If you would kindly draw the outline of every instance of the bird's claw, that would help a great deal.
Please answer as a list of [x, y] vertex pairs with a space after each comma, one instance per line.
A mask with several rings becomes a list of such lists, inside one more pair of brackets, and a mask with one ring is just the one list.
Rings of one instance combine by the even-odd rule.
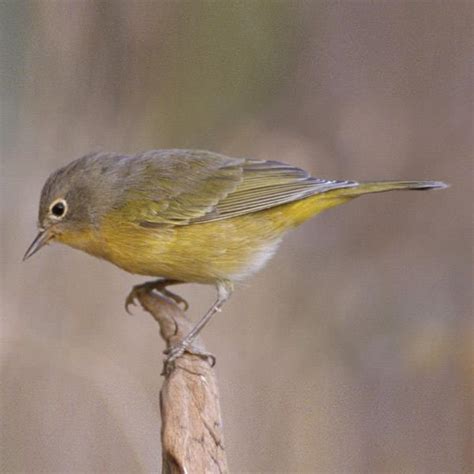
[[182, 297], [170, 291], [163, 287], [164, 288], [160, 290], [156, 290], [163, 294], [167, 297], [171, 298], [178, 306], [181, 304], [183, 305], [183, 311], [187, 311], [189, 309], [189, 305], [187, 301]]
[[166, 287], [170, 282], [166, 280], [159, 280], [155, 281], [148, 282], [134, 286], [127, 297], [125, 301], [125, 310], [130, 314], [129, 305], [136, 305], [136, 300], [139, 299], [139, 293], [144, 291], [149, 292], [156, 291], [160, 294], [164, 296], [173, 300], [178, 306], [182, 304], [183, 306], [183, 311], [187, 311], [189, 307], [188, 302], [182, 297], [168, 290]]
[[164, 350], [164, 354], [167, 356], [164, 362], [164, 365], [162, 375], [168, 374], [172, 371], [175, 366], [175, 361], [180, 357], [186, 352], [193, 355], [197, 356], [207, 361], [211, 367], [214, 367], [216, 363], [216, 357], [212, 354], [204, 351], [190, 344], [185, 341], [182, 341]]
[[132, 289], [126, 298], [125, 303], [125, 309], [127, 313], [131, 315], [132, 314], [128, 307], [131, 305], [136, 306], [136, 301], [134, 300], [138, 299], [138, 291], [142, 285], [137, 285], [132, 288]]

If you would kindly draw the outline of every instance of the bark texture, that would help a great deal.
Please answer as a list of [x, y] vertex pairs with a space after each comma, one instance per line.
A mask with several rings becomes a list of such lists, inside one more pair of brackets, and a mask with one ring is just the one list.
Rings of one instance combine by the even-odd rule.
[[[223, 431], [217, 382], [215, 372], [208, 361], [197, 356], [186, 353], [178, 358], [173, 369], [164, 373], [164, 380], [160, 395], [160, 406], [162, 422], [161, 436], [162, 452], [162, 472], [166, 474], [175, 473], [227, 473], [228, 469], [223, 439]], [[190, 331], [192, 324], [186, 317], [182, 309], [171, 299], [159, 293], [144, 290], [137, 292], [136, 296], [143, 308], [153, 316], [160, 326], [160, 332], [168, 347], [179, 341]], [[204, 350], [201, 340], [197, 340], [195, 344], [199, 349]]]

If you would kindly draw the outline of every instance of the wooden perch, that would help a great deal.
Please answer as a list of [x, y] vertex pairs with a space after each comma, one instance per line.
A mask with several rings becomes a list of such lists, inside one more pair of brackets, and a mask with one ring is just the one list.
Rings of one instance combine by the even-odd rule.
[[[160, 393], [160, 407], [162, 422], [161, 436], [162, 452], [162, 472], [166, 474], [177, 473], [227, 473], [228, 469], [223, 440], [223, 432], [216, 375], [209, 362], [197, 356], [186, 353], [176, 360], [174, 369], [164, 374], [165, 378]], [[161, 335], [169, 347], [183, 338], [190, 330], [192, 325], [176, 302], [162, 294], [139, 289], [135, 295], [143, 308], [152, 315], [159, 324]], [[204, 349], [201, 341], [197, 339], [195, 346]]]

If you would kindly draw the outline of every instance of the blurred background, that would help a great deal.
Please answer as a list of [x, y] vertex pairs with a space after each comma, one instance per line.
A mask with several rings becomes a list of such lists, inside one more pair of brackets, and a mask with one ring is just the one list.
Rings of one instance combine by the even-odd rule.
[[[132, 318], [123, 311], [124, 297], [142, 279], [66, 247], [52, 246], [23, 264], [20, 258], [36, 233], [37, 202], [45, 178], [56, 168], [90, 151], [109, 150], [133, 153], [153, 148], [181, 147], [210, 149], [230, 155], [287, 161], [322, 177], [360, 179], [441, 179], [452, 184], [448, 190], [429, 193], [390, 193], [363, 198], [325, 213], [290, 234], [269, 266], [241, 287], [203, 335], [208, 349], [216, 354], [228, 454], [232, 472], [417, 472], [472, 472], [472, 188], [472, 101], [473, 3], [466, 1], [410, 2], [289, 2], [8, 1], [1, 2], [1, 181], [0, 472], [159, 472], [159, 387], [163, 345], [154, 320], [137, 308]], [[191, 317], [198, 318], [214, 299], [214, 289], [190, 284], [178, 289], [191, 303]]]

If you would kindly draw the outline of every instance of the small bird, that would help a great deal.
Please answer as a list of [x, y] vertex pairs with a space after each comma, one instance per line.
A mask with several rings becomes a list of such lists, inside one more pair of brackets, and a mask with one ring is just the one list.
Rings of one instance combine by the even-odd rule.
[[393, 181], [359, 182], [348, 180], [329, 180], [313, 177], [303, 170], [281, 162], [228, 157], [221, 154], [198, 150], [166, 149], [149, 151], [134, 155], [103, 152], [86, 155], [57, 170], [49, 176], [41, 192], [38, 221], [39, 233], [25, 253], [25, 260], [51, 241], [62, 243], [108, 261], [130, 273], [158, 277], [155, 281], [136, 286], [126, 300], [126, 307], [133, 302], [139, 288], [156, 289], [180, 302], [184, 300], [165, 289], [170, 285], [181, 283], [199, 283], [216, 285], [217, 300], [183, 340], [166, 351], [168, 364], [187, 351], [197, 353], [191, 342], [230, 297], [235, 283], [247, 278], [262, 268], [275, 252], [286, 232], [321, 212], [365, 194], [397, 190], [424, 190], [445, 188], [447, 184], [437, 181]]

